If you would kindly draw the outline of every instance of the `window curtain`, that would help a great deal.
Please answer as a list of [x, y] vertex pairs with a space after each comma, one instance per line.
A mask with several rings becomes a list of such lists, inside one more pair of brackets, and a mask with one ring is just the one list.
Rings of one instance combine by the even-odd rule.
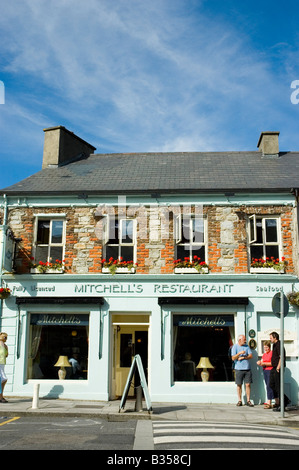
[[176, 346], [178, 333], [178, 326], [173, 325], [173, 355], [175, 355]]
[[229, 336], [230, 334], [229, 341], [229, 345], [232, 346], [233, 346], [234, 343], [235, 345], [235, 330], [234, 326], [229, 326]]
[[32, 325], [31, 328], [31, 347], [29, 352], [28, 363], [28, 378], [41, 378], [42, 374], [38, 362], [34, 363], [35, 358], [36, 359], [39, 349], [41, 339], [42, 327], [43, 326], [36, 325]]

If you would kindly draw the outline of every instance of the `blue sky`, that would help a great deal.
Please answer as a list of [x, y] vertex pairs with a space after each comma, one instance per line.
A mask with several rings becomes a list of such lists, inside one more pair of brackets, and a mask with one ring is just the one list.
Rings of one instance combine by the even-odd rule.
[[299, 4], [297, 0], [274, 1], [254, 0], [152, 0], [148, 2], [140, 0], [55, 0], [10, 0], [1, 0], [0, 28], [0, 83], [5, 93], [3, 102], [0, 95], [0, 154], [1, 162], [0, 187], [3, 188], [41, 170], [44, 135], [43, 129], [61, 124], [96, 147], [96, 153], [163, 151], [200, 151], [255, 150], [261, 131], [280, 131], [280, 150], [299, 150], [299, 104], [291, 103], [291, 83], [299, 78], [299, 35], [298, 30]]

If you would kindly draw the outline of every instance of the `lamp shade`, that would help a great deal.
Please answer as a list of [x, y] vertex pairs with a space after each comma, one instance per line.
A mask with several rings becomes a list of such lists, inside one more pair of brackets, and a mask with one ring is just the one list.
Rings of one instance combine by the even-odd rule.
[[53, 366], [60, 367], [71, 367], [71, 365], [68, 360], [68, 357], [66, 356], [59, 356], [59, 357], [55, 365]]
[[207, 357], [201, 357], [199, 362], [196, 368], [203, 368], [201, 369], [207, 368], [214, 369], [214, 367], [210, 362], [209, 358]]

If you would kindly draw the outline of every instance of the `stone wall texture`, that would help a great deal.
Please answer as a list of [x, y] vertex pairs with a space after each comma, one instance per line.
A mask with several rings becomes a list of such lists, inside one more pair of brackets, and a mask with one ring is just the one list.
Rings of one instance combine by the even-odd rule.
[[[296, 244], [297, 236], [297, 223], [295, 209], [291, 206], [230, 206], [203, 206], [203, 215], [206, 219], [207, 229], [207, 238], [206, 259], [211, 273], [248, 273], [250, 264], [247, 231], [248, 217], [253, 214], [264, 216], [280, 216], [281, 222], [281, 242], [282, 254], [288, 263], [287, 272], [291, 274], [296, 274], [297, 268], [297, 248]], [[38, 214], [65, 214], [66, 226], [65, 253], [65, 263], [68, 273], [101, 273], [102, 260], [105, 255], [105, 247], [103, 241], [103, 224], [105, 212], [89, 207], [32, 208], [20, 207], [9, 210], [8, 223], [15, 237], [22, 238], [16, 258], [17, 273], [24, 273], [29, 272], [29, 265], [33, 252], [35, 222]], [[176, 246], [174, 234], [174, 226], [175, 210], [158, 206], [129, 208], [126, 217], [136, 219], [137, 223], [136, 252], [137, 272], [143, 274], [170, 274], [174, 272], [174, 260], [176, 256]], [[118, 216], [116, 208], [114, 215]]]

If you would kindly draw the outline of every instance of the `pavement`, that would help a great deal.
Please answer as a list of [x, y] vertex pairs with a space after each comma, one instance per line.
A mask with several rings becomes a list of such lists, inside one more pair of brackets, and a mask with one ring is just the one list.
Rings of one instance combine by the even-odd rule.
[[245, 406], [238, 407], [234, 404], [175, 403], [151, 403], [152, 408], [148, 411], [145, 400], [139, 407], [140, 411], [135, 411], [136, 399], [127, 399], [124, 405], [120, 410], [120, 400], [108, 401], [100, 401], [40, 398], [36, 401], [29, 397], [7, 397], [8, 403], [0, 403], [0, 417], [42, 416], [65, 417], [102, 418], [111, 421], [123, 421], [132, 419], [145, 420], [198, 421], [236, 423], [244, 424], [273, 425], [286, 426], [299, 429], [299, 406], [293, 406], [286, 408], [283, 414], [279, 411], [275, 412], [271, 409], [264, 409], [263, 405], [256, 405], [252, 407]]

